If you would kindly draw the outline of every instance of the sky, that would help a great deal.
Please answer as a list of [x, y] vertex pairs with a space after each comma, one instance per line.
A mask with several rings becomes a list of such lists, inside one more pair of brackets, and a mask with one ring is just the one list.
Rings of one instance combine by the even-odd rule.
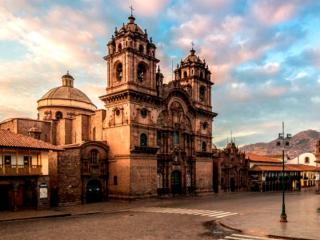
[[219, 114], [214, 120], [213, 143], [222, 148], [232, 133], [238, 145], [269, 141], [276, 138], [281, 129], [281, 122], [284, 121], [287, 132], [294, 134], [302, 130], [311, 129], [319, 130], [320, 106], [320, 0], [208, 0], [125, 0], [121, 1], [107, 0], [52, 1], [40, 0], [0, 0], [0, 121], [12, 117], [36, 117], [36, 101], [50, 89], [61, 84], [61, 76], [68, 71], [75, 77], [75, 86], [85, 92], [100, 109], [104, 107], [98, 97], [105, 93], [107, 67], [103, 58], [106, 54], [106, 44], [110, 39], [116, 26], [120, 28], [130, 14], [129, 6], [133, 4], [136, 21], [143, 29], [147, 29], [157, 47], [157, 54], [166, 82], [171, 80], [171, 65], [173, 60], [174, 66], [187, 55], [194, 41], [196, 53], [208, 63], [214, 84], [212, 91], [213, 110]]

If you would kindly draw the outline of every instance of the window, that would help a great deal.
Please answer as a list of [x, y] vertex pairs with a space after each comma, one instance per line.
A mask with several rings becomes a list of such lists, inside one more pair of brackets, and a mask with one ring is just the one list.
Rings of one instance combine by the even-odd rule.
[[174, 132], [173, 140], [175, 145], [179, 144], [180, 140], [179, 142], [179, 132], [177, 131]]
[[305, 157], [305, 164], [309, 164], [310, 162], [310, 161], [309, 157]]
[[206, 130], [208, 126], [208, 123], [206, 122], [204, 122], [202, 126], [204, 130]]
[[200, 79], [204, 79], [204, 75], [202, 71], [200, 74]]
[[113, 179], [113, 183], [114, 185], [118, 185], [118, 183], [117, 176], [114, 176]]
[[139, 63], [138, 65], [137, 72], [137, 77], [140, 82], [144, 81], [145, 80], [146, 68], [144, 64], [143, 63]]
[[202, 142], [202, 147], [201, 145], [202, 149], [202, 152], [206, 152], [206, 146], [207, 148], [206, 143], [207, 142]]
[[55, 115], [56, 120], [58, 120], [63, 118], [63, 116], [62, 112], [58, 111], [57, 111]]
[[142, 147], [146, 147], [147, 145], [147, 135], [143, 133], [140, 135], [140, 146]]
[[115, 112], [118, 117], [120, 114], [120, 110], [118, 109], [116, 109], [116, 112]]
[[122, 63], [118, 63], [116, 67], [116, 77], [118, 81], [121, 81], [123, 76], [123, 70]]
[[24, 158], [23, 162], [25, 167], [27, 167], [31, 165], [32, 161], [32, 157], [30, 156], [24, 156]]
[[204, 101], [205, 100], [205, 96], [206, 90], [205, 86], [201, 86], [199, 90], [199, 97], [200, 101]]
[[4, 157], [6, 167], [7, 166], [11, 166], [11, 156], [10, 155], [5, 155]]
[[146, 118], [148, 113], [148, 110], [146, 108], [142, 108], [144, 109], [141, 109], [140, 113], [143, 118]]
[[144, 53], [144, 49], [143, 45], [139, 45], [139, 51], [140, 53]]
[[120, 42], [118, 45], [118, 51], [120, 52], [122, 49], [122, 44]]
[[161, 132], [159, 131], [157, 131], [157, 145], [160, 146], [161, 144]]
[[187, 73], [188, 72], [184, 71], [183, 76], [185, 78], [187, 78]]
[[98, 151], [96, 149], [92, 149], [94, 150], [91, 150], [91, 163], [93, 164], [97, 164], [98, 162]]

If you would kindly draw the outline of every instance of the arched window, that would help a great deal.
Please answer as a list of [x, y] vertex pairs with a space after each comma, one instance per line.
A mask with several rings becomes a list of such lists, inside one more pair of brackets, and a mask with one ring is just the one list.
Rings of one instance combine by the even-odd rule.
[[148, 114], [148, 110], [146, 108], [142, 108], [144, 109], [141, 109], [140, 113], [142, 117], [142, 118], [146, 118]]
[[202, 126], [204, 130], [206, 130], [208, 126], [208, 123], [206, 122], [204, 122]]
[[183, 76], [185, 78], [187, 78], [187, 73], [188, 72], [184, 71]]
[[200, 101], [204, 101], [205, 99], [206, 90], [205, 86], [201, 86], [199, 90], [199, 97]]
[[116, 66], [116, 77], [118, 81], [121, 81], [123, 76], [123, 70], [122, 63], [118, 63]]
[[176, 131], [174, 133], [174, 139], [173, 140], [175, 145], [178, 145], [180, 141], [179, 137], [179, 133], [180, 132]]
[[120, 42], [118, 45], [118, 51], [119, 53], [122, 49], [122, 44]]
[[142, 147], [146, 147], [147, 145], [147, 135], [143, 133], [140, 135], [140, 146]]
[[62, 112], [58, 111], [57, 111], [55, 115], [56, 120], [58, 120], [63, 118], [63, 116]]
[[310, 162], [310, 161], [309, 157], [305, 157], [305, 164], [309, 164]]
[[202, 152], [206, 152], [206, 147], [207, 149], [206, 142], [202, 142], [201, 148], [202, 146]]
[[90, 155], [91, 153], [91, 164], [97, 164], [98, 162], [98, 151], [96, 149], [92, 149], [94, 150], [91, 150]]
[[144, 46], [143, 45], [139, 45], [139, 51], [140, 53], [144, 53]]
[[146, 72], [146, 68], [144, 64], [143, 63], [139, 63], [138, 65], [137, 72], [137, 77], [140, 82], [144, 81], [145, 79]]
[[204, 79], [204, 75], [203, 72], [200, 72], [200, 79]]

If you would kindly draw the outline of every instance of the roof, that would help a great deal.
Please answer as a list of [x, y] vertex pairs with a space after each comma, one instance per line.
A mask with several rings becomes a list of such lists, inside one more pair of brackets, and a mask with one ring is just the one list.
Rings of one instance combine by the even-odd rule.
[[6, 147], [11, 148], [23, 148], [32, 149], [53, 150], [63, 150], [58, 147], [49, 143], [39, 140], [35, 139], [31, 137], [20, 134], [17, 134], [12, 132], [8, 130], [4, 130], [0, 129], [0, 148]]
[[278, 159], [273, 157], [261, 155], [259, 155], [251, 153], [246, 153], [246, 159], [247, 159], [252, 162], [257, 162], [274, 163], [280, 163], [282, 162]]
[[206, 63], [200, 59], [199, 56], [198, 56], [194, 53], [196, 52], [193, 48], [190, 50], [190, 54], [181, 62], [186, 63], [192, 62], [195, 63], [199, 63], [203, 65]]
[[[300, 172], [307, 171], [320, 171], [320, 167], [317, 167], [300, 164], [285, 164], [285, 169], [283, 170], [288, 172], [291, 171], [296, 171]], [[282, 166], [280, 165], [255, 165], [249, 170], [252, 171], [282, 171]]]
[[62, 86], [56, 87], [51, 89], [44, 95], [42, 97], [38, 102], [44, 100], [71, 100], [86, 103], [95, 106], [92, 102], [87, 95], [80, 90], [74, 87], [73, 88], [73, 84], [74, 78], [68, 73], [62, 76]]
[[65, 86], [61, 86], [52, 89], [47, 92], [40, 100], [53, 99], [58, 99], [73, 100], [88, 103], [93, 105], [93, 104], [86, 94], [85, 94], [80, 90], [76, 88], [72, 87]]

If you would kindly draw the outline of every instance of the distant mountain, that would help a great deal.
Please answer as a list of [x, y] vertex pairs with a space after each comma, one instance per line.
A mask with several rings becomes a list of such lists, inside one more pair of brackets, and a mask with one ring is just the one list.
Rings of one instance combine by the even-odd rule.
[[[288, 152], [287, 152], [290, 157], [291, 158], [295, 157], [302, 153], [306, 152], [310, 152], [314, 153], [316, 148], [316, 144], [317, 142], [320, 138], [320, 132], [313, 130], [305, 130], [307, 131], [302, 131], [293, 136], [290, 142], [290, 147], [288, 148]], [[254, 144], [246, 145], [242, 147], [241, 148], [242, 151], [249, 152], [261, 155], [281, 155], [282, 153], [282, 148], [277, 146], [277, 140], [274, 140], [268, 143], [258, 143]]]

